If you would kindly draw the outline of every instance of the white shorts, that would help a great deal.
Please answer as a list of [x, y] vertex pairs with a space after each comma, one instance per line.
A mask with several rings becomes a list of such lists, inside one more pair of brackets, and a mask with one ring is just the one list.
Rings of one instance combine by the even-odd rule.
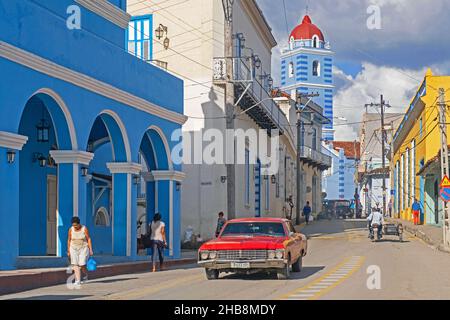
[[87, 246], [79, 249], [73, 248], [71, 245], [70, 250], [70, 255], [71, 265], [76, 266], [86, 266], [89, 256], [89, 249]]

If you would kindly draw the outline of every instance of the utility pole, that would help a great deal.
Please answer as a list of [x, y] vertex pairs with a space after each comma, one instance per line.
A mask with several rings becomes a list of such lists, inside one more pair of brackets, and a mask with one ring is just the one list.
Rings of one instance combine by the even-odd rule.
[[382, 144], [382, 166], [383, 178], [382, 182], [383, 202], [383, 206], [382, 211], [384, 216], [386, 213], [386, 180], [385, 171], [384, 173], [386, 166], [385, 162], [386, 156], [386, 151], [385, 147], [386, 137], [385, 125], [384, 116], [384, 110], [385, 102], [383, 98], [383, 95], [381, 95], [380, 108], [381, 106], [381, 122]]
[[[226, 68], [227, 80], [225, 86], [225, 102], [226, 124], [226, 130], [234, 130], [234, 116], [235, 110], [234, 95], [233, 70], [233, 8], [234, 0], [222, 0], [223, 8], [225, 17], [224, 22], [224, 31], [225, 37], [224, 41], [226, 64]], [[228, 219], [233, 219], [236, 217], [235, 202], [236, 198], [235, 193], [235, 167], [234, 163], [226, 163], [227, 179], [227, 209]]]
[[[296, 224], [300, 225], [301, 209], [303, 203], [302, 194], [303, 189], [302, 186], [302, 169], [300, 159], [303, 150], [302, 141], [302, 123], [301, 119], [302, 113], [309, 103], [313, 97], [319, 96], [319, 94], [305, 94], [297, 93], [296, 98], [296, 102], [297, 124], [296, 122], [297, 130], [297, 148], [296, 165], [297, 169], [296, 176], [296, 194], [297, 192], [296, 201]], [[302, 108], [302, 98], [311, 98]]]
[[[441, 172], [442, 178], [450, 176], [449, 175], [448, 150], [447, 137], [446, 112], [445, 92], [443, 88], [439, 88], [439, 108], [440, 120], [441, 142]], [[445, 246], [449, 246], [449, 223], [448, 221], [450, 214], [449, 215], [450, 207], [447, 202], [443, 202], [444, 213], [443, 216], [443, 241]]]
[[386, 213], [386, 189], [387, 191], [386, 182], [386, 174], [384, 173], [386, 164], [386, 151], [385, 146], [386, 138], [385, 121], [384, 117], [385, 113], [385, 107], [390, 107], [390, 105], [385, 103], [383, 95], [381, 95], [380, 103], [378, 104], [373, 103], [364, 105], [366, 106], [366, 111], [368, 106], [375, 107], [380, 107], [381, 109], [381, 133], [382, 137], [381, 142], [382, 153], [381, 155], [382, 159], [383, 181], [382, 179], [383, 204], [382, 211], [384, 216]]

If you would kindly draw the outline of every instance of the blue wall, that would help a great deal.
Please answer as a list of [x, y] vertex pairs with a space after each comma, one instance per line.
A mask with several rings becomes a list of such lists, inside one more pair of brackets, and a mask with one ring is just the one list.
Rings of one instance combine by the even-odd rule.
[[[171, 149], [177, 142], [170, 142], [170, 136], [180, 125], [92, 91], [1, 57], [0, 69], [6, 77], [0, 77], [0, 131], [26, 135], [30, 139], [22, 151], [18, 152], [15, 164], [5, 164], [2, 156], [0, 163], [0, 173], [3, 181], [0, 187], [0, 197], [2, 204], [0, 211], [1, 244], [11, 238], [11, 245], [6, 251], [0, 247], [0, 269], [14, 268], [16, 264], [14, 259], [19, 253], [23, 255], [45, 255], [46, 233], [45, 205], [46, 175], [56, 173], [55, 168], [39, 168], [37, 163], [32, 163], [31, 154], [36, 151], [48, 155], [50, 146], [56, 143], [59, 150], [86, 150], [92, 130], [100, 114], [111, 135], [115, 158], [111, 154], [111, 144], [104, 145], [96, 151], [89, 170], [111, 175], [104, 164], [109, 161], [138, 162], [138, 156], [142, 140], [150, 126], [159, 126]], [[125, 30], [98, 16], [82, 7], [82, 30], [72, 31], [66, 28], [66, 6], [77, 3], [67, 0], [0, 0], [0, 42], [39, 56], [61, 66], [94, 78], [157, 105], [182, 114], [183, 110], [183, 81], [124, 52]], [[90, 187], [76, 171], [81, 166], [70, 164], [60, 164], [58, 170], [58, 255], [65, 256], [67, 231], [70, 226], [70, 218], [75, 214], [74, 193], [79, 192], [79, 213], [89, 226], [93, 223], [93, 214], [89, 199]], [[115, 174], [114, 179], [114, 206], [115, 210], [114, 255], [124, 255], [126, 251], [127, 174]], [[46, 146], [37, 144], [34, 140], [36, 135], [35, 125], [41, 119], [41, 108], [26, 108], [28, 102], [33, 95], [44, 102], [46, 117], [51, 120], [54, 131], [51, 136], [51, 143]], [[95, 249], [108, 254], [111, 247], [111, 228], [94, 228], [92, 235]], [[179, 253], [180, 237], [179, 222], [180, 216], [179, 197], [175, 195], [174, 212], [174, 252]], [[136, 191], [132, 184], [131, 203], [132, 224], [136, 221]], [[152, 138], [158, 157], [165, 152], [162, 142]], [[109, 195], [105, 194], [100, 203], [105, 205]], [[129, 156], [124, 152], [127, 144], [131, 147]], [[111, 1], [123, 7], [126, 1]], [[74, 190], [74, 179], [78, 179], [78, 190]], [[74, 131], [71, 136], [69, 118], [73, 124]], [[181, 165], [174, 165], [173, 169], [181, 172]], [[135, 246], [135, 239], [131, 239], [133, 255]], [[34, 94], [43, 89], [49, 94]], [[160, 207], [168, 207], [168, 203], [160, 203]], [[167, 198], [161, 194], [162, 200], [167, 202]], [[64, 114], [62, 105], [68, 107]], [[122, 136], [121, 126], [125, 132]], [[132, 225], [133, 237], [135, 231]]]

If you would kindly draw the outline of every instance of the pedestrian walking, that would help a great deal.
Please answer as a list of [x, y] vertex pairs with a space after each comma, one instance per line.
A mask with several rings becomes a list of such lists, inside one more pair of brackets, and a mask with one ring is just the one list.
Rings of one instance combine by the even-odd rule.
[[156, 256], [158, 253], [160, 266], [160, 271], [162, 271], [164, 266], [164, 249], [167, 248], [166, 234], [165, 231], [165, 224], [162, 220], [162, 217], [160, 213], [156, 213], [149, 227], [149, 231], [151, 232], [152, 256], [152, 266], [153, 264], [152, 272], [156, 272]]
[[392, 199], [391, 199], [388, 204], [389, 217], [392, 217], [393, 203]]
[[[72, 226], [69, 230], [68, 234], [67, 249], [67, 254], [70, 259], [71, 265], [75, 273], [75, 287], [80, 287], [82, 282], [86, 282], [88, 279], [88, 272], [86, 267], [89, 257], [93, 255], [92, 242], [87, 227], [81, 225], [79, 217], [73, 217], [71, 221]], [[82, 272], [85, 275], [82, 279]]]
[[222, 229], [226, 222], [226, 219], [224, 218], [224, 214], [223, 212], [219, 212], [218, 217], [216, 229], [215, 234], [216, 239], [219, 235]]
[[310, 206], [310, 204], [308, 200], [307, 202], [303, 209], [303, 216], [305, 217], [306, 223], [307, 224], [309, 224], [310, 217], [312, 210]]
[[412, 207], [413, 215], [414, 225], [419, 225], [420, 223], [420, 219], [421, 207], [420, 203], [415, 197]]

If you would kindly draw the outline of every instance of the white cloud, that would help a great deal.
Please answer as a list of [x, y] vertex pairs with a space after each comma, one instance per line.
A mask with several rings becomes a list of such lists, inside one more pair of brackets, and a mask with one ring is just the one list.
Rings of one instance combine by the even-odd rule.
[[[345, 86], [340, 89], [336, 94], [334, 101], [334, 112], [336, 117], [346, 117], [348, 125], [343, 122], [336, 119], [336, 140], [354, 140], [358, 138], [359, 128], [359, 124], [351, 124], [361, 121], [365, 108], [365, 104], [373, 102], [378, 104], [380, 100], [380, 94], [384, 93], [384, 98], [392, 107], [387, 111], [391, 113], [403, 113], [406, 109], [415, 92], [418, 88], [425, 74], [425, 70], [404, 70], [396, 68], [386, 67], [380, 67], [364, 61], [362, 71], [354, 78], [345, 74], [343, 71], [336, 68], [334, 72], [335, 77], [346, 81]], [[368, 112], [376, 112], [373, 108]]]

